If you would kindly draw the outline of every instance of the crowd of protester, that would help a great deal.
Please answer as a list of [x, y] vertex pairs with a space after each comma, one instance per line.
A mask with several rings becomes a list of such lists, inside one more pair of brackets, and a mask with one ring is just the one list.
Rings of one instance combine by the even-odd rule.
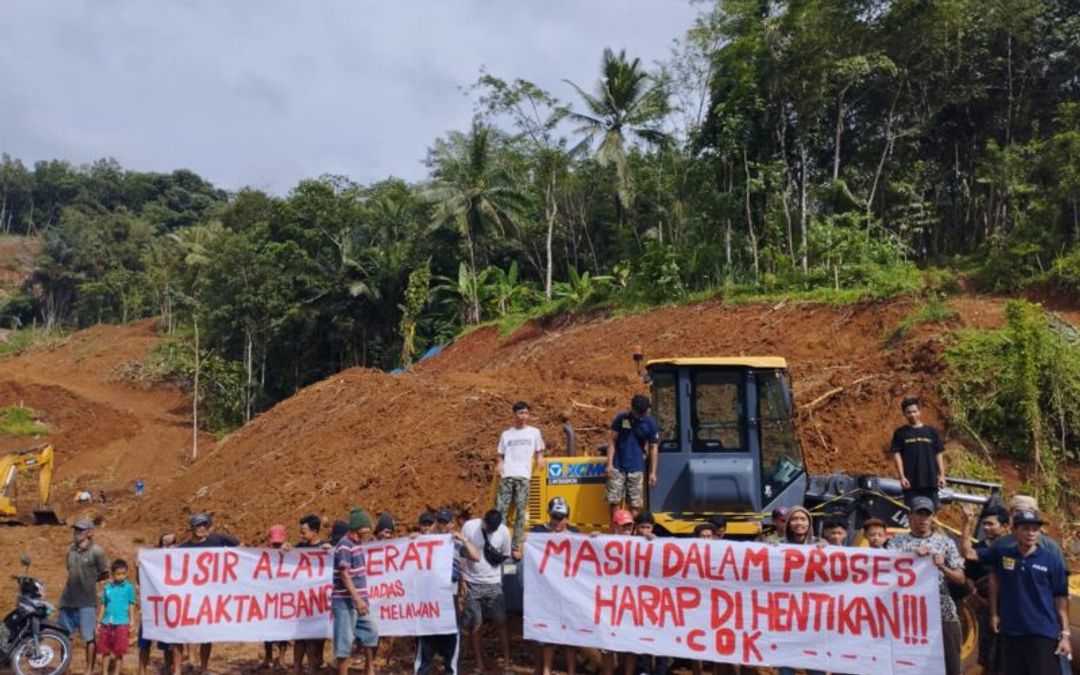
[[[1007, 507], [962, 505], [963, 528], [958, 541], [937, 528], [938, 490], [945, 482], [940, 435], [921, 421], [917, 399], [904, 399], [901, 406], [908, 423], [895, 432], [891, 448], [908, 513], [908, 530], [892, 533], [882, 520], [868, 519], [853, 533], [848, 517], [828, 517], [816, 528], [812, 513], [799, 504], [774, 507], [759, 540], [770, 544], [823, 547], [864, 546], [930, 557], [939, 587], [943, 657], [947, 675], [961, 673], [961, 625], [957, 601], [977, 592], [989, 607], [980, 630], [979, 662], [988, 675], [1059, 675], [1071, 659], [1066, 562], [1060, 545], [1046, 534], [1035, 498], [1014, 495]], [[532, 533], [576, 534], [569, 503], [560, 496], [548, 501], [546, 521], [526, 528], [526, 506], [533, 466], [546, 449], [540, 432], [529, 424], [530, 406], [520, 401], [513, 405], [513, 426], [501, 435], [498, 446], [496, 508], [459, 524], [459, 515], [448, 507], [421, 513], [412, 527], [400, 527], [391, 514], [383, 512], [375, 519], [358, 507], [330, 526], [318, 515], [308, 514], [297, 522], [298, 539], [290, 546], [286, 525], [272, 524], [262, 545], [271, 548], [321, 548], [333, 552], [332, 638], [263, 643], [261, 669], [316, 673], [329, 665], [344, 675], [354, 666], [371, 675], [409, 640], [381, 638], [369, 602], [364, 544], [372, 540], [419, 534], [450, 534], [455, 545], [451, 574], [455, 594], [459, 632], [415, 638], [413, 673], [459, 672], [463, 642], [468, 646], [476, 672], [487, 673], [493, 664], [509, 673], [514, 665], [501, 570], [505, 560], [520, 557], [525, 539]], [[60, 601], [60, 621], [84, 643], [86, 672], [92, 672], [100, 655], [103, 673], [120, 673], [130, 639], [137, 635], [139, 674], [148, 672], [154, 645], [140, 633], [136, 594], [126, 560], [108, 562], [104, 551], [93, 541], [94, 521], [82, 518], [73, 525], [73, 542], [67, 554], [68, 579]], [[610, 534], [651, 539], [661, 536], [652, 513], [645, 509], [645, 484], [656, 485], [656, 449], [659, 427], [648, 414], [649, 399], [636, 395], [629, 409], [614, 419], [607, 448], [606, 499], [610, 505]], [[571, 675], [581, 667], [610, 675], [666, 675], [674, 665], [670, 657], [536, 644], [534, 672], [550, 675], [559, 663]], [[214, 531], [211, 516], [199, 512], [189, 519], [190, 535], [182, 541], [175, 533], [163, 533], [156, 544], [161, 548], [233, 547], [241, 544], [234, 536]], [[163, 672], [179, 675], [185, 662], [208, 674], [213, 645], [159, 644]], [[728, 522], [719, 513], [693, 527], [693, 537], [708, 540], [725, 539]], [[695, 675], [742, 673], [737, 665], [693, 661], [686, 664]], [[485, 625], [494, 629], [498, 658], [492, 663], [485, 648]], [[778, 675], [796, 673], [785, 666]], [[506, 528], [513, 512], [514, 530]], [[327, 641], [332, 662], [327, 664]]]

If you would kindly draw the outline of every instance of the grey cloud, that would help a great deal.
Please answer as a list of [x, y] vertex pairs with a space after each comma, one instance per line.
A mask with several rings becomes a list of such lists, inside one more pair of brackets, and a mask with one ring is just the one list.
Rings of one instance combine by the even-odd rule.
[[502, 77], [531, 79], [567, 101], [574, 98], [563, 77], [590, 88], [596, 77], [603, 47], [625, 48], [648, 64], [667, 55], [671, 42], [689, 27], [697, 10], [682, 0], [552, 0], [541, 2], [480, 0], [304, 1], [265, 0], [157, 2], [130, 0], [52, 2], [5, 0], [0, 5], [0, 74], [6, 89], [0, 112], [0, 149], [29, 162], [56, 157], [80, 163], [111, 155], [128, 167], [152, 171], [188, 167], [228, 189], [251, 185], [283, 194], [302, 178], [341, 172], [363, 182], [395, 175], [411, 180], [423, 178], [425, 150], [438, 135], [467, 126], [473, 109], [460, 90], [475, 81], [481, 66]]

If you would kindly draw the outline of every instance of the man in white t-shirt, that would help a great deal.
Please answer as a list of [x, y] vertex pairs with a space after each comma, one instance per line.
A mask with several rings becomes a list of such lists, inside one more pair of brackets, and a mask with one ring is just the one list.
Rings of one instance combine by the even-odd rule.
[[495, 471], [499, 478], [499, 486], [496, 499], [496, 508], [500, 513], [504, 522], [509, 522], [508, 518], [511, 502], [514, 507], [514, 526], [512, 548], [515, 556], [520, 557], [520, 546], [526, 523], [529, 482], [535, 461], [542, 458], [545, 447], [540, 431], [536, 428], [527, 424], [530, 413], [529, 405], [523, 401], [517, 401], [512, 406], [514, 425], [502, 433], [498, 447], [498, 457]]
[[512, 668], [504, 598], [502, 587], [502, 562], [511, 555], [510, 535], [498, 510], [488, 510], [482, 519], [478, 518], [467, 521], [462, 527], [461, 533], [465, 541], [481, 554], [477, 559], [464, 557], [461, 575], [465, 585], [464, 604], [462, 623], [464, 631], [469, 637], [476, 661], [476, 671], [487, 672], [484, 662], [481, 640], [481, 628], [485, 618], [496, 623], [503, 655], [503, 672], [508, 672]]

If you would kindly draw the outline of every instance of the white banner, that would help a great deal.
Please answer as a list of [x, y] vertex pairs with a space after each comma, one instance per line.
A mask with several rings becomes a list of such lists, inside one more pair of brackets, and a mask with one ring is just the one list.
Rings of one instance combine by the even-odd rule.
[[[144, 638], [172, 643], [272, 641], [332, 637], [331, 593], [334, 567], [332, 550], [312, 549], [175, 548], [140, 550], [139, 555], [140, 603]], [[417, 635], [457, 632], [452, 581], [453, 541], [448, 535], [378, 541], [365, 545], [369, 599], [380, 635]]]
[[646, 539], [638, 537], [533, 534], [526, 538], [524, 561], [524, 637], [541, 642], [596, 647], [616, 651], [745, 664], [819, 669], [833, 672], [884, 675], [934, 675], [944, 673], [937, 572], [930, 559], [866, 548], [816, 547], [686, 539]]
[[169, 549], [144, 549], [139, 552], [140, 605], [144, 638], [173, 643], [238, 642], [330, 637], [332, 633], [330, 606], [332, 586], [333, 552], [315, 549], [173, 548]]
[[447, 634], [457, 632], [454, 592], [454, 586], [451, 580], [454, 550], [453, 541], [449, 535], [431, 535], [372, 542], [365, 546], [367, 557], [367, 581], [371, 606], [380, 635], [405, 636]]

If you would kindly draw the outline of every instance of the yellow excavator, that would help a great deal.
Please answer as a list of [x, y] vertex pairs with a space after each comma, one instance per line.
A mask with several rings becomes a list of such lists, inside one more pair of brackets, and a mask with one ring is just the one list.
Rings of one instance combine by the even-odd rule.
[[[58, 525], [63, 523], [56, 513], [51, 503], [51, 485], [55, 451], [51, 443], [10, 453], [0, 458], [0, 519], [10, 524]], [[25, 512], [20, 513], [15, 501], [15, 483], [18, 475], [30, 473], [35, 470], [39, 472], [38, 500], [29, 516]]]

